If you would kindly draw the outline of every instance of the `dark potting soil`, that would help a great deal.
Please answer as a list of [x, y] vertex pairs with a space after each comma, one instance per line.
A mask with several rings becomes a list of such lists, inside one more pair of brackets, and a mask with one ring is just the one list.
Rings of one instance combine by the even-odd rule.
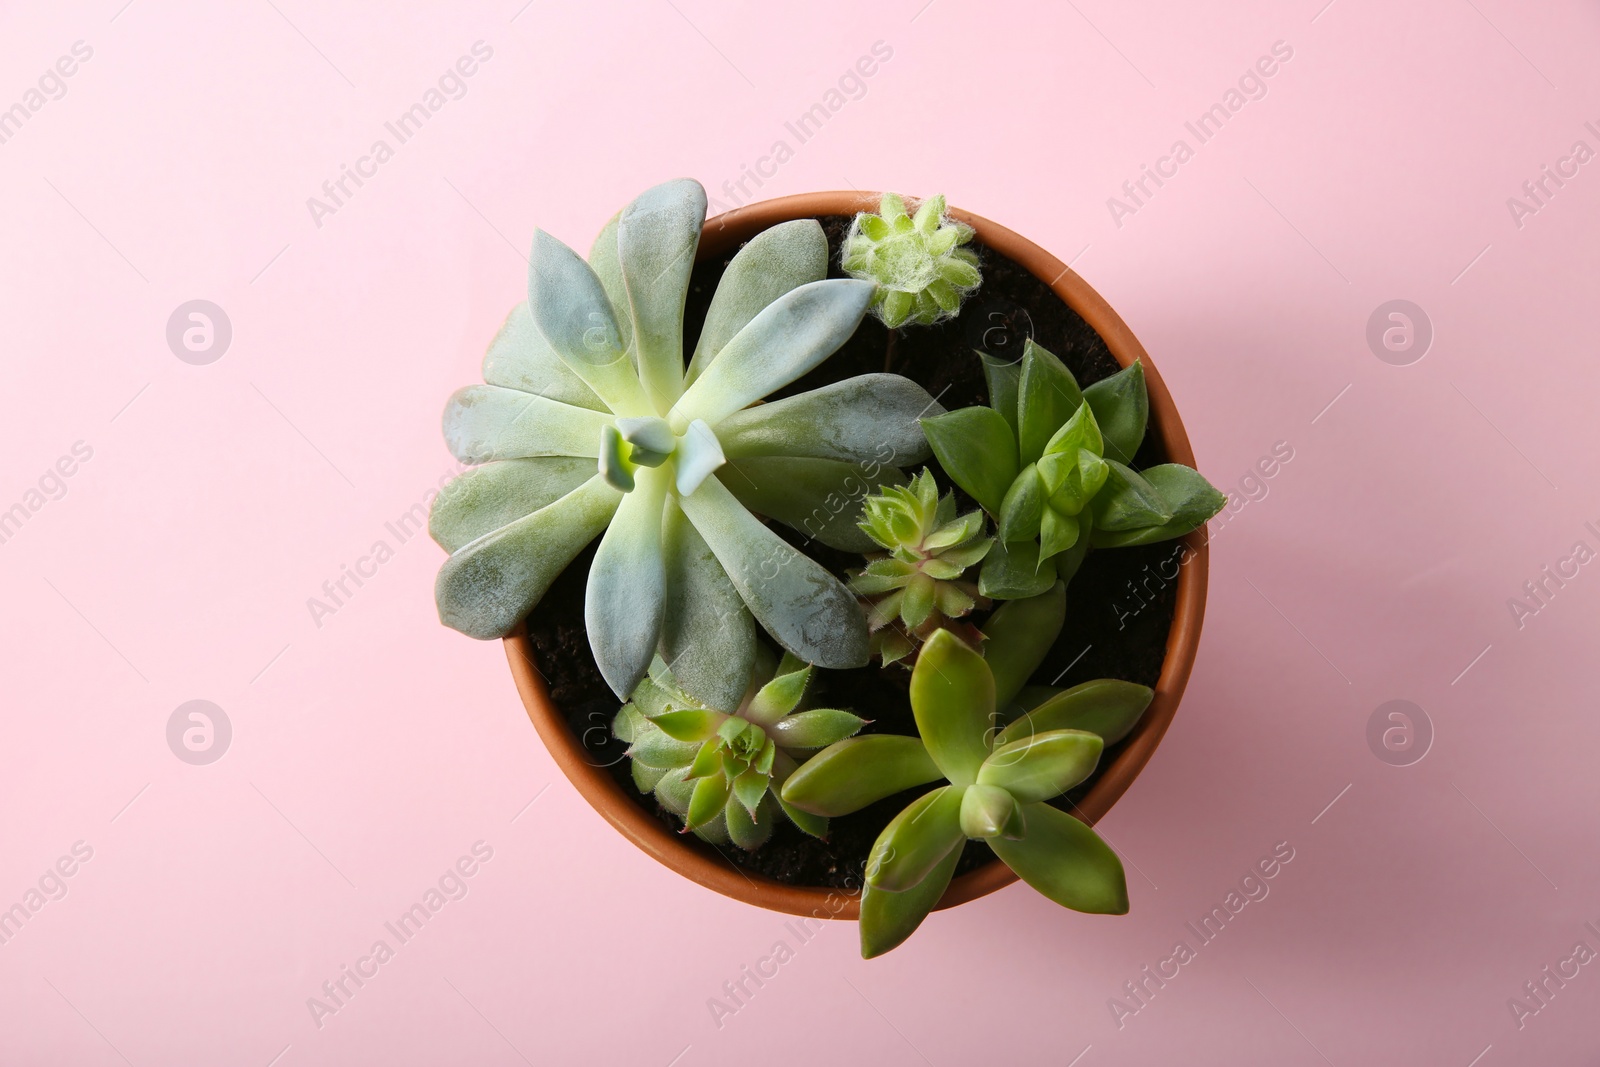
[[[975, 241], [984, 282], [955, 319], [930, 327], [911, 326], [892, 332], [870, 316], [843, 347], [816, 370], [773, 396], [790, 395], [863, 373], [893, 371], [917, 381], [948, 410], [987, 402], [987, 392], [977, 349], [1002, 358], [1020, 358], [1027, 337], [1061, 358], [1084, 387], [1115, 372], [1119, 366], [1101, 338], [1044, 284], [1015, 263]], [[1161, 671], [1176, 598], [1175, 575], [1179, 544], [1167, 544], [1091, 552], [1069, 586], [1067, 624], [1032, 681], [1062, 687], [1106, 676], [1154, 686]], [[682, 822], [634, 787], [624, 745], [613, 738], [609, 727], [619, 705], [595, 665], [584, 628], [583, 601], [593, 545], [557, 578], [526, 626], [551, 697], [595, 764], [606, 767], [632, 798], [674, 832]], [[822, 843], [781, 820], [768, 844], [751, 853], [730, 845], [714, 847], [686, 834], [685, 843], [721, 856], [723, 861], [788, 884], [858, 889], [870, 847], [887, 822], [921, 791], [911, 790], [831, 821], [829, 839]], [[865, 731], [915, 735], [904, 667], [817, 672], [809, 705], [844, 707], [874, 721]], [[685, 349], [692, 352], [707, 306], [731, 256], [700, 262], [693, 273], [685, 317]], [[839, 575], [863, 562], [859, 556], [830, 549], [776, 523], [773, 530]], [[830, 243], [831, 276], [840, 277], [839, 246], [851, 220], [847, 215], [820, 218]], [[964, 874], [995, 858], [985, 842], [968, 842], [957, 871]], [[1167, 461], [1157, 441], [1148, 433], [1133, 465], [1141, 468]], [[1093, 786], [1098, 774], [1053, 803], [1069, 811]], [[954, 489], [934, 460], [928, 463], [943, 488]], [[1119, 751], [1114, 745], [1100, 762], [1104, 768]], [[964, 511], [975, 506], [957, 490]]]

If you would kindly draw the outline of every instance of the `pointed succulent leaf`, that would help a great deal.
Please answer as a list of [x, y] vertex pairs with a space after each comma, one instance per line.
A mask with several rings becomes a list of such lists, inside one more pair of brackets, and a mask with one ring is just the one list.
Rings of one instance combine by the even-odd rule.
[[925, 461], [930, 451], [918, 418], [943, 410], [921, 386], [900, 375], [875, 373], [855, 376], [804, 393], [736, 411], [715, 425], [729, 458], [764, 456], [800, 456], [897, 466]]
[[1057, 694], [1039, 704], [1000, 733], [995, 742], [997, 746], [1058, 730], [1086, 731], [1100, 736], [1107, 746], [1123, 739], [1135, 726], [1155, 695], [1150, 688], [1130, 682], [1110, 679], [1099, 679], [1080, 684]]
[[939, 902], [948, 887], [962, 854], [962, 848], [955, 848], [914, 887], [902, 892], [892, 892], [867, 885], [862, 890], [859, 925], [861, 954], [865, 960], [887, 953], [905, 941]]
[[930, 616], [935, 606], [937, 586], [935, 580], [927, 574], [918, 574], [908, 582], [900, 608], [900, 616], [903, 623], [909, 628], [921, 626]]
[[539, 229], [535, 235], [530, 263], [529, 304], [535, 325], [558, 356], [618, 415], [641, 415], [653, 412], [633, 365], [625, 355], [612, 307], [599, 278], [584, 260], [560, 241]]
[[1008, 542], [1023, 541], [1038, 537], [1045, 508], [1045, 491], [1043, 482], [1035, 465], [1031, 463], [1022, 469], [1007, 491], [998, 514], [997, 532], [1000, 539]]
[[869, 854], [866, 867], [866, 880], [869, 885], [892, 892], [903, 892], [912, 888], [928, 876], [951, 851], [961, 846], [965, 837], [961, 827], [962, 787], [944, 786], [931, 791], [914, 801], [891, 820], [876, 840]]
[[1044, 448], [1044, 454], [1069, 454], [1086, 449], [1097, 456], [1103, 453], [1104, 441], [1092, 410], [1087, 404], [1080, 403], [1069, 418], [1051, 435]]
[[615, 738], [629, 744], [633, 743], [637, 736], [650, 727], [648, 721], [633, 702], [623, 705], [613, 719], [612, 733]]
[[858, 526], [863, 500], [884, 486], [901, 484], [906, 478], [900, 469], [875, 463], [858, 464], [829, 459], [776, 456], [733, 458], [716, 476], [748, 510], [785, 524], [833, 548], [859, 553], [873, 550], [873, 541]]
[[1094, 501], [1094, 522], [1097, 529], [1114, 532], [1162, 526], [1173, 518], [1173, 514], [1162, 493], [1139, 473], [1116, 460], [1106, 460], [1110, 471], [1105, 485]]
[[811, 666], [805, 665], [801, 669], [781, 670], [757, 692], [747, 710], [749, 720], [762, 726], [774, 725], [797, 707], [811, 678]]
[[434, 500], [429, 518], [429, 535], [448, 552], [454, 552], [471, 541], [549, 505], [587, 482], [596, 473], [593, 459], [568, 457], [540, 457], [493, 462], [468, 471], [447, 484]]
[[635, 763], [660, 769], [685, 768], [691, 766], [701, 750], [701, 746], [690, 742], [678, 741], [659, 729], [647, 729], [640, 732], [632, 743], [628, 753]]
[[753, 766], [763, 774], [771, 775], [778, 751], [777, 744], [769, 736]]
[[1142, 473], [1148, 484], [1156, 487], [1174, 516], [1168, 521], [1159, 525], [1120, 531], [1096, 531], [1093, 541], [1099, 547], [1121, 547], [1154, 543], [1180, 537], [1201, 526], [1221, 509], [1227, 498], [1196, 472], [1182, 465], [1168, 464], [1150, 468]]
[[1148, 395], [1141, 361], [1137, 361], [1084, 389], [1083, 396], [1092, 410], [1105, 440], [1103, 453], [1126, 464], [1131, 464], [1145, 433], [1148, 417]]
[[1074, 546], [1079, 539], [1079, 523], [1075, 517], [1063, 515], [1047, 504], [1041, 513], [1039, 558], [1044, 561]]
[[761, 847], [771, 836], [775, 821], [771, 818], [759, 818], [743, 804], [741, 798], [734, 796], [727, 801], [723, 810], [726, 826], [731, 843], [750, 852]]
[[781, 646], [826, 669], [842, 669], [864, 665], [869, 655], [865, 622], [853, 594], [829, 572], [788, 545], [740, 505], [717, 478], [708, 479], [697, 492], [679, 504], [723, 566], [751, 612]]
[[1076, 730], [1057, 730], [1038, 734], [998, 746], [980, 768], [977, 779], [980, 784], [1004, 789], [1022, 803], [1047, 800], [1084, 781], [1094, 770], [1104, 746], [1103, 740], [1097, 734]]
[[904, 324], [914, 311], [915, 299], [912, 293], [894, 290], [879, 292], [879, 313], [885, 325], [892, 329]]
[[471, 385], [456, 391], [448, 402], [442, 419], [446, 445], [460, 462], [475, 464], [495, 460], [544, 456], [595, 456], [602, 429], [611, 424], [608, 415], [590, 409], [565, 404], [533, 394], [489, 385]]
[[524, 299], [513, 308], [486, 352], [482, 367], [484, 381], [488, 384], [543, 396], [550, 400], [600, 411], [607, 411], [604, 402], [572, 371], [552, 348], [534, 324], [528, 304]]
[[1053, 901], [1076, 911], [1101, 914], [1124, 914], [1129, 910], [1125, 877], [1119, 858], [1092, 829], [1068, 814], [1044, 803], [1024, 806], [1026, 833], [1021, 841], [1010, 841], [1002, 837], [989, 840], [998, 857], [1028, 884]]
[[639, 469], [637, 489], [625, 495], [599, 546], [589, 572], [584, 606], [585, 624], [593, 654], [603, 677], [618, 696], [626, 700], [647, 672], [661, 634], [666, 604], [666, 569], [662, 553], [663, 513], [670, 474], [666, 469]]
[[684, 425], [699, 417], [715, 428], [723, 419], [805, 374], [831, 355], [853, 334], [872, 296], [872, 284], [840, 278], [809, 283], [784, 294], [765, 308], [729, 341], [718, 357], [687, 390], [672, 411]]
[[989, 753], [988, 734], [995, 709], [993, 676], [981, 655], [948, 630], [941, 628], [925, 643], [911, 676], [910, 696], [917, 727], [930, 756], [953, 784], [963, 786], [974, 782], [978, 768]]
[[684, 815], [687, 811], [698, 781], [687, 777], [687, 766], [669, 770], [658, 780], [654, 793], [657, 800], [664, 808], [680, 816]]
[[686, 829], [692, 830], [709, 822], [721, 813], [731, 794], [731, 785], [726, 776], [718, 773], [700, 777], [695, 784], [685, 817]]
[[619, 255], [618, 231], [623, 212], [619, 211], [609, 219], [592, 244], [587, 261], [601, 283], [612, 308], [620, 336], [621, 347], [630, 352], [633, 348], [632, 317]]
[[922, 420], [922, 428], [935, 456], [949, 477], [993, 515], [999, 515], [1007, 492], [1018, 475], [1017, 444], [1012, 428], [1005, 418], [991, 408], [969, 407]]
[[1019, 816], [1017, 801], [1004, 789], [981, 782], [968, 787], [963, 794], [960, 815], [961, 830], [969, 838], [992, 838], [1003, 833], [1008, 826], [1015, 826]]
[[720, 809], [712, 820], [693, 828], [692, 832], [700, 839], [715, 846], [728, 845], [731, 841], [731, 836], [727, 825], [724, 811]]
[[788, 716], [774, 724], [772, 731], [776, 742], [787, 749], [809, 749], [822, 748], [853, 736], [863, 727], [865, 721], [850, 712], [834, 709], [815, 709]]
[[684, 777], [691, 779], [699, 779], [711, 776], [721, 775], [723, 771], [723, 750], [720, 744], [720, 737], [703, 743], [697, 748], [693, 759]]
[[546, 507], [474, 540], [451, 556], [441, 568], [434, 587], [441, 621], [467, 635], [486, 639], [503, 637], [519, 625], [564, 568], [612, 519], [622, 496], [597, 476]]
[[634, 322], [634, 343], [640, 379], [658, 411], [666, 411], [681, 393], [684, 364], [682, 345], [684, 303], [708, 204], [703, 186], [691, 179], [680, 179], [661, 184], [642, 193], [622, 210], [618, 228], [618, 254]]
[[727, 462], [716, 434], [704, 420], [697, 419], [691, 422], [678, 445], [676, 463], [676, 489], [680, 495], [687, 496], [695, 492], [708, 476]]
[[670, 737], [683, 742], [703, 742], [717, 735], [719, 729], [729, 717], [724, 713], [708, 709], [675, 709], [652, 717], [650, 721]]
[[1018, 434], [1020, 462], [1026, 465], [1035, 461], [1042, 455], [1047, 442], [1081, 405], [1081, 394], [1073, 375], [1058, 358], [1029, 339], [1025, 344], [1018, 393]]
[[763, 798], [768, 794], [769, 776], [751, 767], [734, 779], [733, 790], [736, 799], [744, 808], [751, 818], [755, 818]]
[[636, 788], [643, 794], [650, 794], [655, 790], [665, 776], [670, 773], [670, 769], [652, 767], [634, 758], [630, 763], [630, 769], [632, 778]]
[[984, 643], [984, 656], [994, 679], [996, 705], [1003, 708], [1012, 701], [1045, 659], [1064, 625], [1066, 592], [1064, 583], [1056, 582], [1045, 592], [1037, 596], [1003, 603], [981, 627], [987, 639]]
[[1052, 569], [1040, 566], [1038, 543], [1033, 541], [1002, 542], [998, 538], [984, 559], [979, 578], [979, 590], [983, 595], [997, 599], [1020, 599], [1036, 596], [1047, 591], [1056, 580], [1056, 575]]
[[900, 791], [936, 781], [945, 777], [919, 738], [890, 734], [869, 734], [837, 742], [808, 760], [785, 781], [781, 795], [786, 804], [823, 816], [846, 815]]
[[1008, 359], [985, 352], [975, 350], [982, 363], [990, 401], [990, 407], [1001, 415], [1010, 427], [1014, 437], [1018, 430], [1018, 395], [1020, 386], [1021, 364], [1020, 356]]
[[772, 301], [801, 285], [824, 279], [827, 273], [828, 244], [820, 223], [813, 219], [798, 219], [766, 229], [742, 247], [725, 268], [706, 314], [705, 322], [685, 379], [691, 384], [716, 357], [731, 338]]
[[736, 708], [740, 704], [754, 664], [757, 645], [754, 622], [717, 559], [675, 503], [667, 503], [663, 520], [663, 549], [667, 571], [667, 590], [659, 650], [681, 687], [711, 708]]

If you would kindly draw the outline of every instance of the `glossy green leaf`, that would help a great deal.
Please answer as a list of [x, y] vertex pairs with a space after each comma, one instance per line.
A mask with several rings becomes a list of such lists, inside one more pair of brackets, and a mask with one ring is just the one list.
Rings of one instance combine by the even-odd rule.
[[1045, 592], [1033, 597], [1010, 601], [999, 606], [984, 624], [981, 631], [988, 637], [983, 646], [983, 654], [994, 680], [996, 706], [1003, 707], [1010, 704], [1049, 653], [1064, 624], [1066, 597], [1065, 585], [1057, 581]]
[[1148, 417], [1148, 395], [1141, 362], [1136, 362], [1084, 389], [1083, 396], [1094, 415], [1106, 443], [1103, 453], [1125, 464], [1131, 464], [1145, 433]]
[[1020, 819], [1017, 802], [1005, 789], [980, 782], [968, 787], [963, 795], [959, 821], [963, 832], [968, 838], [987, 839], [1000, 835], [1009, 827], [1017, 827]]
[[752, 699], [746, 714], [751, 721], [763, 726], [771, 726], [792, 712], [798, 705], [811, 679], [811, 668], [808, 664], [795, 669], [783, 669], [790, 666], [786, 655], [786, 662], [781, 665], [777, 674], [760, 688]]
[[1080, 450], [1086, 450], [1096, 455], [1103, 454], [1103, 438], [1091, 407], [1080, 403], [1069, 418], [1051, 435], [1044, 448], [1044, 454], [1074, 454]]
[[1114, 460], [1107, 460], [1110, 471], [1104, 487], [1095, 498], [1093, 507], [1095, 528], [1103, 531], [1114, 532], [1164, 525], [1174, 516], [1160, 491], [1137, 472]]
[[999, 539], [1012, 543], [1039, 537], [1045, 506], [1045, 489], [1036, 467], [1030, 464], [1022, 469], [1005, 494], [998, 517], [997, 532]]
[[682, 345], [684, 303], [708, 204], [703, 186], [691, 179], [676, 179], [644, 191], [622, 210], [617, 233], [619, 260], [628, 295], [634, 327], [634, 347], [640, 380], [657, 411], [666, 411], [679, 397], [685, 367]]
[[719, 281], [686, 376], [686, 383], [692, 383], [736, 334], [768, 304], [801, 285], [827, 277], [828, 244], [821, 226], [815, 219], [798, 219], [768, 228], [746, 243], [728, 264]]
[[977, 351], [983, 366], [990, 402], [989, 406], [1003, 417], [1011, 429], [1014, 439], [1018, 429], [1018, 398], [1021, 370], [1021, 357], [1006, 359], [981, 351]]
[[827, 459], [767, 456], [733, 459], [716, 475], [747, 509], [780, 522], [832, 548], [859, 553], [873, 551], [875, 543], [858, 526], [864, 499], [885, 485], [901, 485], [907, 478], [899, 468], [873, 463], [859, 464]]
[[868, 885], [893, 892], [903, 892], [912, 888], [930, 874], [951, 851], [961, 846], [965, 839], [960, 820], [963, 790], [954, 786], [944, 786], [924, 794], [892, 819], [876, 840], [867, 860], [866, 877]]
[[723, 759], [724, 753], [719, 738], [699, 746], [685, 776], [690, 779], [700, 779], [722, 774], [724, 769]]
[[[429, 535], [448, 552], [454, 552], [475, 539], [541, 509], [583, 485], [596, 473], [593, 459], [574, 457], [540, 457], [495, 462], [470, 470], [448, 483], [434, 499], [428, 521]], [[398, 521], [404, 527], [409, 515]]]
[[1084, 781], [1094, 770], [1104, 746], [1102, 738], [1095, 734], [1077, 730], [1057, 730], [1037, 734], [997, 746], [978, 772], [978, 784], [1001, 788], [1023, 803], [1047, 800]]
[[668, 503], [663, 518], [663, 547], [667, 571], [667, 589], [659, 651], [681, 688], [710, 708], [736, 709], [743, 697], [755, 663], [758, 644], [753, 619], [719, 561], [674, 501]]
[[1080, 535], [1079, 523], [1075, 517], [1064, 516], [1048, 505], [1042, 511], [1040, 530], [1040, 548], [1039, 553], [1042, 560], [1047, 560], [1060, 553], [1071, 548], [1078, 542]]
[[919, 738], [890, 734], [870, 734], [837, 742], [805, 762], [785, 782], [780, 796], [789, 805], [822, 816], [837, 816], [851, 813], [901, 791], [940, 780], [945, 777]]
[[997, 599], [1021, 599], [1039, 595], [1050, 589], [1057, 579], [1056, 573], [1051, 567], [1040, 567], [1037, 541], [1002, 542], [997, 539], [984, 560], [980, 571], [979, 588], [983, 595]]
[[718, 773], [699, 778], [695, 784], [685, 817], [686, 828], [692, 830], [710, 821], [721, 813], [731, 794], [731, 785], [725, 776]]
[[1129, 908], [1124, 870], [1117, 856], [1093, 830], [1075, 818], [1045, 803], [1024, 806], [1026, 836], [1021, 841], [993, 838], [989, 843], [1001, 860], [1031, 886], [1054, 902], [1077, 911], [1102, 914], [1125, 914]]
[[932, 759], [955, 786], [974, 782], [978, 768], [989, 753], [987, 740], [995, 707], [995, 681], [982, 656], [949, 631], [940, 629], [927, 640], [913, 670], [910, 685], [910, 699], [920, 735]]
[[933, 870], [911, 889], [896, 893], [866, 885], [862, 889], [859, 927], [861, 954], [865, 960], [884, 954], [903, 943], [918, 927], [945, 894], [962, 854], [963, 848], [954, 848]]
[[1049, 563], [1054, 565], [1057, 574], [1063, 582], [1070, 583], [1086, 558], [1093, 541], [1093, 519], [1091, 511], [1086, 510], [1077, 516], [1079, 527], [1079, 536], [1073, 545], [1050, 559]]
[[589, 571], [584, 606], [585, 627], [597, 666], [610, 687], [622, 700], [627, 698], [647, 672], [662, 631], [667, 592], [662, 540], [662, 512], [671, 476], [667, 469], [639, 469], [636, 490], [625, 495], [597, 550]]
[[948, 476], [993, 515], [999, 515], [1008, 490], [1017, 477], [1018, 467], [1016, 438], [1010, 425], [998, 412], [986, 407], [969, 407], [922, 420], [921, 427], [934, 454]]
[[606, 412], [604, 402], [565, 363], [551, 347], [536, 327], [526, 300], [522, 300], [511, 310], [498, 333], [487, 349], [482, 366], [483, 379], [487, 384], [543, 396], [549, 400]]
[[864, 720], [848, 711], [833, 709], [815, 709], [788, 716], [775, 723], [772, 728], [772, 736], [783, 748], [800, 749], [822, 748], [852, 736], [862, 728]]
[[1153, 690], [1131, 682], [1111, 679], [1099, 679], [1077, 685], [1044, 701], [1006, 728], [995, 740], [1000, 745], [1057, 730], [1080, 730], [1099, 735], [1107, 746], [1123, 739], [1136, 725], [1153, 698]]
[[1197, 472], [1179, 464], [1164, 464], [1141, 472], [1148, 483], [1156, 489], [1172, 512], [1172, 518], [1162, 525], [1123, 531], [1103, 531], [1095, 537], [1095, 543], [1104, 547], [1119, 547], [1141, 544], [1149, 544], [1182, 536], [1201, 526], [1224, 506], [1227, 498]]
[[1042, 455], [1046, 443], [1081, 405], [1081, 394], [1073, 375], [1058, 358], [1029, 339], [1025, 345], [1018, 394], [1019, 413], [1018, 426], [1019, 461], [1024, 465], [1033, 463]]

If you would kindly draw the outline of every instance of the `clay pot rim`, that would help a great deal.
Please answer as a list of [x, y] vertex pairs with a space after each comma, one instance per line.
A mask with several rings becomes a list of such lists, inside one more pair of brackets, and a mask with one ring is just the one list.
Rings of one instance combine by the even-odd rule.
[[[529, 717], [560, 769], [595, 810], [642, 851], [685, 877], [726, 896], [778, 912], [822, 918], [858, 919], [859, 890], [788, 885], [738, 866], [695, 838], [673, 832], [626, 794], [605, 767], [593, 764], [547, 692], [522, 628], [504, 640], [510, 668]], [[1179, 570], [1175, 610], [1162, 669], [1150, 708], [1078, 808], [1079, 815], [1093, 826], [1127, 790], [1149, 760], [1174, 717], [1193, 666], [1201, 632], [1207, 588], [1208, 555], [1203, 528], [1182, 539], [1191, 553]], [[1125, 322], [1089, 284], [1059, 259], [1011, 230], [978, 216], [952, 208], [949, 214], [974, 228], [980, 241], [1041, 279], [1098, 333], [1122, 367], [1142, 360], [1149, 394], [1151, 429], [1157, 434], [1170, 461], [1195, 466], [1193, 452], [1176, 407], [1158, 371]], [[881, 193], [832, 191], [801, 194], [750, 204], [709, 219], [705, 225], [696, 261], [729, 254], [757, 233], [785, 221], [875, 210]], [[1011, 884], [1018, 877], [998, 860], [955, 878], [937, 906], [941, 909], [965, 903]]]

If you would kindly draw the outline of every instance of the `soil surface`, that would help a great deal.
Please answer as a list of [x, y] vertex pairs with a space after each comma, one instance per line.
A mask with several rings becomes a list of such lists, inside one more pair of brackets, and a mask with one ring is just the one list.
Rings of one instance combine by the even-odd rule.
[[[988, 402], [978, 349], [1003, 358], [1019, 358], [1026, 337], [1060, 357], [1084, 387], [1115, 372], [1119, 366], [1100, 337], [1044, 284], [1015, 263], [974, 240], [984, 281], [955, 319], [930, 327], [909, 326], [892, 332], [869, 316], [847, 344], [810, 374], [774, 396], [803, 392], [854, 375], [888, 370], [916, 380], [948, 410]], [[1176, 582], [1162, 580], [1161, 571], [1172, 574], [1180, 547], [1175, 543], [1091, 552], [1069, 586], [1068, 617], [1063, 631], [1032, 682], [1064, 686], [1106, 676], [1154, 686], [1161, 671], [1176, 598]], [[596, 765], [606, 766], [628, 794], [675, 832], [682, 821], [634, 788], [624, 745], [611, 737], [610, 724], [619, 704], [596, 668], [584, 630], [583, 601], [593, 545], [562, 572], [526, 625], [552, 698]], [[686, 834], [685, 843], [719, 854], [727, 863], [791, 884], [851, 889], [859, 886], [870, 847], [887, 822], [926, 786], [832, 820], [829, 840], [817, 841], [783, 820], [766, 846], [749, 853], [731, 845], [715, 848]], [[817, 672], [809, 705], [844, 707], [874, 721], [865, 732], [916, 734], [906, 695], [909, 672], [901, 666]], [[686, 311], [685, 350], [692, 352], [707, 305], [731, 256], [698, 263], [693, 275]], [[775, 523], [773, 529], [840, 576], [863, 563], [861, 557], [827, 548]], [[839, 246], [851, 218], [833, 215], [821, 219], [831, 245], [831, 276], [839, 277]], [[995, 858], [985, 842], [967, 843], [957, 873], [966, 873]], [[1157, 441], [1148, 433], [1133, 466], [1141, 468], [1167, 461]], [[1067, 810], [1093, 786], [1100, 773], [1053, 803]], [[928, 464], [944, 488], [954, 488], [933, 460]], [[1121, 746], [1113, 746], [1100, 762], [1108, 766]]]

